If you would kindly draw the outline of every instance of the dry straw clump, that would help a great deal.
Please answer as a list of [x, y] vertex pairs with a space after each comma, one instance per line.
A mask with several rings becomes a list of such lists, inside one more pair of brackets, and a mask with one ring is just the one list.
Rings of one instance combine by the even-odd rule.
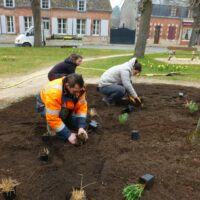
[[86, 194], [84, 190], [82, 188], [81, 190], [73, 189], [72, 194], [70, 200], [86, 200]]
[[19, 181], [13, 180], [10, 178], [7, 179], [2, 179], [2, 181], [0, 185], [1, 192], [2, 192], [5, 193], [3, 192], [9, 193], [7, 192], [15, 191], [15, 189], [14, 188], [21, 183], [17, 182]]

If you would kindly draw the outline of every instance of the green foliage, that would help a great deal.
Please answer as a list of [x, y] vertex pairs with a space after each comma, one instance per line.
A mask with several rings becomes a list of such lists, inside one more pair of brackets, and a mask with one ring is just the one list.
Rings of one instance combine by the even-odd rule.
[[198, 104], [192, 101], [190, 101], [186, 103], [186, 108], [188, 108], [190, 113], [192, 113], [192, 114], [198, 111], [199, 107]]
[[152, 61], [148, 60], [145, 60], [141, 62], [143, 66], [144, 67], [148, 68], [149, 71], [156, 72], [167, 72], [165, 73], [174, 72], [185, 72], [188, 68], [188, 66], [184, 65], [167, 64], [161, 63], [156, 63]]
[[129, 185], [124, 188], [122, 193], [124, 198], [126, 199], [124, 200], [138, 200], [141, 196], [144, 190], [145, 185], [139, 184], [133, 184]]
[[129, 116], [128, 113], [124, 113], [120, 115], [119, 115], [118, 119], [119, 119], [120, 124], [125, 124], [127, 121]]
[[[87, 49], [81, 48], [73, 49], [45, 47], [46, 48], [18, 48], [0, 48], [0, 76], [7, 75], [15, 75], [17, 74], [28, 73], [55, 65], [57, 63], [62, 61], [66, 58], [73, 53], [81, 54], [84, 58], [91, 57], [107, 56], [111, 55], [122, 54], [132, 53], [132, 51], [122, 50], [100, 49]], [[112, 58], [108, 60], [107, 59], [103, 60], [97, 60], [89, 62], [83, 62], [82, 67], [89, 67], [102, 68], [102, 66], [106, 68], [110, 67], [114, 64], [119, 64], [127, 61], [127, 57], [123, 58], [122, 56], [118, 58]], [[83, 70], [82, 71], [84, 74], [87, 73], [91, 76], [98, 74], [99, 76], [99, 71]]]

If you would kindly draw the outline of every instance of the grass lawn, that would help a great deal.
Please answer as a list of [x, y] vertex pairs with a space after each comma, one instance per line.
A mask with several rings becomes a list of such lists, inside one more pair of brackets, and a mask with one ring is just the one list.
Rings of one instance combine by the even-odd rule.
[[[159, 53], [155, 54], [146, 54], [145, 58], [139, 60], [143, 65], [143, 71], [141, 75], [150, 74], [166, 74], [172, 72], [188, 74], [192, 74], [190, 75], [178, 76], [153, 76], [153, 78], [162, 79], [164, 78], [170, 80], [184, 80], [199, 81], [200, 79], [200, 66], [196, 65], [176, 65], [163, 63], [159, 61], [156, 61], [155, 58], [162, 57], [168, 57], [167, 53]], [[84, 63], [78, 71], [80, 73], [87, 77], [95, 77], [99, 76], [107, 69], [115, 65], [120, 64], [125, 62], [131, 58], [131, 56], [128, 56], [124, 57], [112, 58], [99, 61], [100, 60], [89, 62]], [[180, 57], [182, 56], [181, 54]]]
[[[8, 75], [25, 73], [29, 72], [53, 65], [58, 62], [62, 60], [71, 53], [78, 53], [86, 57], [93, 57], [109, 55], [117, 54], [132, 53], [131, 51], [119, 50], [112, 50], [90, 49], [73, 49], [51, 48], [42, 48], [38, 49], [34, 48], [0, 48], [0, 75]], [[160, 62], [155, 60], [155, 58], [168, 57], [168, 53], [155, 53], [153, 54], [146, 54], [145, 58], [139, 59], [143, 66], [143, 70], [142, 75], [147, 74], [166, 74], [172, 72], [190, 74], [192, 75], [176, 76], [169, 77], [167, 76], [155, 76], [154, 78], [162, 79], [177, 80], [185, 80], [200, 81], [200, 66], [196, 65], [180, 65], [168, 64]], [[132, 56], [125, 56], [127, 57], [107, 58], [109, 59], [97, 60], [88, 62], [84, 62], [77, 72], [82, 74], [87, 77], [97, 77], [101, 75], [105, 70], [115, 65], [121, 64], [129, 60]], [[177, 57], [185, 57], [185, 52], [179, 52], [180, 55]], [[188, 57], [192, 56], [187, 56]]]
[[9, 74], [10, 75], [15, 74], [13, 75], [30, 72], [46, 67], [48, 67], [57, 63], [63, 60], [72, 53], [76, 53], [80, 54], [84, 57], [94, 57], [110, 55], [132, 53], [131, 51], [122, 50], [96, 49], [74, 49], [54, 48], [0, 48], [0, 76]]

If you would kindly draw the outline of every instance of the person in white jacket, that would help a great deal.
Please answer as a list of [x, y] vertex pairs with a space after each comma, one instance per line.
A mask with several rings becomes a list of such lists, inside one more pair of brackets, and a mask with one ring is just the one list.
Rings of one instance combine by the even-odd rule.
[[132, 84], [131, 77], [131, 76], [138, 75], [142, 70], [142, 65], [138, 62], [136, 58], [133, 58], [127, 62], [123, 64], [112, 67], [105, 72], [103, 74], [100, 79], [99, 86], [99, 91], [106, 96], [102, 99], [107, 105], [114, 104], [118, 103], [125, 95], [127, 93], [130, 99], [134, 102], [136, 98], [139, 102], [141, 102]]

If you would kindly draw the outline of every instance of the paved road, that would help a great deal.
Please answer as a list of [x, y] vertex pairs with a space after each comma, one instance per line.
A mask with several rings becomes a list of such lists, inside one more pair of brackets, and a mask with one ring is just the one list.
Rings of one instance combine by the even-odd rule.
[[[126, 45], [111, 44], [107, 45], [83, 45], [78, 48], [88, 48], [103, 49], [107, 49], [124, 50], [132, 50], [134, 51], [135, 46], [133, 45]], [[146, 52], [151, 53], [161, 52], [165, 52], [168, 50], [164, 47], [147, 47]], [[0, 48], [3, 47], [16, 47], [12, 44], [0, 44]]]

